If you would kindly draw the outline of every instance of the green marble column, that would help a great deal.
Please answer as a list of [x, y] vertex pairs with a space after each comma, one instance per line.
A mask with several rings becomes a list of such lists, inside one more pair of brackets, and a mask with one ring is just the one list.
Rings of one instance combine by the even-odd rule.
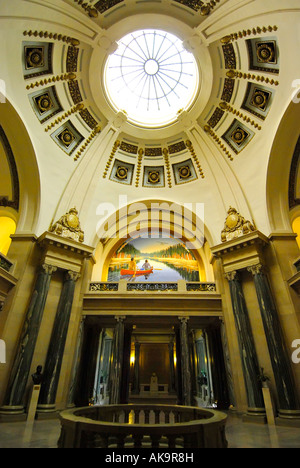
[[39, 412], [50, 412], [55, 410], [55, 404], [56, 396], [62, 363], [70, 318], [73, 303], [75, 287], [75, 284], [80, 274], [70, 271], [66, 273], [55, 319], [45, 365], [43, 378], [37, 410]]
[[299, 402], [295, 391], [295, 387], [291, 367], [291, 363], [286, 349], [283, 335], [278, 315], [271, 291], [267, 276], [265, 275], [262, 264], [247, 268], [253, 275], [257, 295], [267, 342], [275, 380], [278, 395], [279, 407], [279, 413], [284, 417], [300, 417]]
[[248, 402], [248, 414], [255, 416], [264, 416], [265, 412], [263, 396], [260, 382], [259, 381], [260, 370], [253, 337], [250, 321], [239, 275], [237, 271], [233, 271], [226, 274], [225, 276], [229, 282], [232, 304], [236, 326], [244, 378]]
[[110, 378], [110, 404], [119, 404], [121, 396], [122, 373], [123, 363], [124, 341], [125, 330], [124, 321], [125, 317], [115, 316], [117, 322], [114, 331], [113, 345], [112, 354], [112, 362]]
[[170, 369], [169, 388], [169, 393], [171, 394], [175, 394], [175, 376], [174, 357], [174, 339], [172, 338], [168, 345], [169, 349], [169, 353]]
[[52, 274], [56, 271], [56, 267], [50, 265], [44, 264], [38, 274], [35, 286], [27, 312], [18, 348], [12, 368], [3, 407], [1, 409], [1, 413], [12, 414], [19, 414], [24, 413], [25, 397], [26, 388], [30, 371], [33, 356], [48, 293]]
[[180, 334], [181, 356], [181, 362], [182, 384], [182, 397], [183, 401], [182, 404], [186, 406], [191, 406], [192, 402], [192, 390], [191, 375], [189, 355], [188, 334], [188, 322], [189, 318], [185, 317], [179, 317], [180, 323]]
[[141, 344], [139, 342], [135, 342], [135, 353], [134, 370], [133, 381], [132, 394], [137, 395], [140, 393], [140, 371], [139, 366], [140, 348]]

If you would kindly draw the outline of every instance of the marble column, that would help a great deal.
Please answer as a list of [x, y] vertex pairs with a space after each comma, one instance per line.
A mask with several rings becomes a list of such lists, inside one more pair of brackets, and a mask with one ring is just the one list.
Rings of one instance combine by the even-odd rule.
[[294, 416], [300, 418], [300, 408], [295, 389], [290, 360], [286, 350], [283, 334], [280, 323], [279, 318], [273, 298], [268, 279], [261, 264], [247, 268], [253, 275], [255, 287], [260, 309], [271, 361], [278, 395], [279, 409], [279, 416], [289, 418]]
[[192, 402], [192, 390], [191, 375], [189, 355], [188, 325], [189, 318], [185, 317], [179, 317], [180, 323], [180, 333], [181, 355], [181, 362], [182, 384], [182, 393], [183, 405], [187, 406], [191, 406]]
[[119, 404], [121, 396], [121, 386], [123, 362], [124, 340], [125, 330], [124, 321], [125, 317], [120, 316], [116, 316], [116, 321], [117, 321], [114, 332], [112, 355], [112, 362], [110, 380], [110, 404]]
[[175, 394], [175, 377], [174, 358], [174, 338], [172, 338], [168, 345], [169, 349], [169, 353], [170, 369], [169, 388], [169, 393], [171, 394]]
[[225, 276], [229, 282], [231, 298], [236, 326], [243, 371], [244, 378], [248, 402], [248, 414], [255, 416], [265, 415], [263, 395], [260, 382], [259, 381], [260, 370], [253, 337], [250, 321], [239, 275], [237, 271], [226, 273]]
[[56, 271], [56, 267], [46, 264], [44, 264], [38, 274], [35, 286], [27, 312], [18, 348], [12, 368], [3, 407], [1, 409], [1, 413], [12, 414], [20, 414], [24, 413], [25, 397], [26, 388], [30, 371], [31, 365], [45, 306], [50, 284], [52, 274]]
[[137, 395], [140, 393], [140, 370], [139, 366], [140, 348], [141, 344], [139, 342], [135, 342], [134, 347], [135, 345], [135, 355], [134, 368], [133, 383], [132, 394]]
[[67, 335], [71, 313], [73, 303], [75, 287], [76, 282], [80, 275], [77, 273], [72, 271], [68, 271], [65, 276], [60, 298], [54, 323], [50, 342], [45, 363], [44, 373], [37, 410], [39, 412], [50, 412], [55, 410], [55, 403], [61, 368], [64, 352]]

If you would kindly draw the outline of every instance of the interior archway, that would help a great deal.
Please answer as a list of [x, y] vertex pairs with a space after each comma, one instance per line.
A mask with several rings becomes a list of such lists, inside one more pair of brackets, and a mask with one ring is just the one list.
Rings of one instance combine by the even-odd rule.
[[267, 177], [266, 192], [269, 222], [271, 232], [292, 232], [289, 203], [289, 185], [291, 165], [295, 149], [299, 136], [299, 130], [300, 108], [295, 102], [291, 101], [286, 110], [278, 128], [271, 151], [269, 160]]
[[116, 212], [111, 213], [102, 223], [98, 230], [99, 241], [95, 253], [96, 264], [95, 264], [92, 276], [92, 281], [107, 281], [109, 266], [112, 258], [115, 253], [124, 243], [137, 238], [148, 239], [173, 239], [173, 244], [176, 241], [185, 245], [197, 262], [199, 274], [199, 280], [204, 281], [213, 281], [213, 275], [212, 268], [209, 262], [209, 235], [200, 216], [200, 208], [197, 216], [197, 209], [194, 213], [186, 207], [170, 202], [154, 200], [148, 200], [146, 201], [132, 204]]
[[17, 227], [17, 232], [21, 232], [34, 233], [36, 228], [39, 216], [40, 198], [40, 179], [36, 156], [29, 134], [20, 116], [9, 100], [7, 99], [1, 105], [0, 123], [1, 133], [1, 152], [4, 162], [4, 155], [6, 155], [6, 164], [8, 169], [7, 187], [2, 187], [6, 193], [1, 193], [8, 201], [1, 204], [1, 215], [6, 215], [16, 221]]

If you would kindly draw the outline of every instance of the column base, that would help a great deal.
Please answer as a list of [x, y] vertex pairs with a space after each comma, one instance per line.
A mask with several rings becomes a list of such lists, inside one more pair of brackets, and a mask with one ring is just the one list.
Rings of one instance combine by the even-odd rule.
[[243, 422], [265, 424], [267, 423], [266, 413], [265, 408], [248, 408], [247, 413], [242, 416], [242, 418]]
[[15, 406], [5, 405], [0, 408], [0, 421], [5, 422], [10, 422], [14, 421], [17, 422], [22, 421], [26, 421], [27, 417], [24, 406]]
[[296, 427], [300, 427], [300, 409], [298, 410], [285, 410], [279, 409], [278, 413], [278, 417], [276, 419], [276, 425], [285, 426]]
[[56, 408], [55, 404], [44, 404], [46, 405], [39, 404], [37, 407], [37, 419], [41, 420], [48, 419], [54, 419], [57, 417], [58, 417], [59, 412], [58, 411]]

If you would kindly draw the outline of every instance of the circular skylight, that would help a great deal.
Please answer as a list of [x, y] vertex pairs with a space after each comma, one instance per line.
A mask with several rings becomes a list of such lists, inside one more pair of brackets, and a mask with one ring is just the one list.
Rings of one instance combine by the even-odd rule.
[[118, 43], [118, 50], [108, 58], [105, 72], [106, 90], [111, 102], [115, 108], [126, 112], [129, 121], [142, 126], [159, 127], [170, 123], [176, 119], [179, 110], [188, 108], [191, 104], [196, 93], [198, 81], [198, 69], [193, 55], [185, 50], [180, 39], [172, 34], [162, 31], [161, 30], [142, 30], [131, 33], [122, 38]]

